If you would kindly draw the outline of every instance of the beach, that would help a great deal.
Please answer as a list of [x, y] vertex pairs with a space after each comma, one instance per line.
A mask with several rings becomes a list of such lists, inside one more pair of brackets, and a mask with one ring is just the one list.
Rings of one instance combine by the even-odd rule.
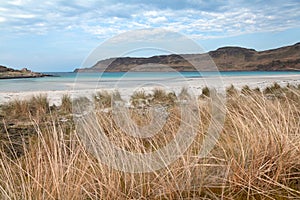
[[0, 100], [1, 104], [6, 103], [15, 99], [28, 99], [35, 95], [47, 95], [50, 105], [54, 105], [59, 106], [61, 103], [61, 98], [64, 94], [68, 94], [73, 99], [80, 97], [86, 97], [91, 98], [98, 91], [109, 90], [107, 91], [118, 90], [125, 101], [128, 101], [133, 92], [137, 90], [143, 90], [150, 93], [152, 89], [158, 87], [162, 88], [168, 91], [174, 91], [177, 95], [183, 87], [185, 87], [192, 91], [196, 95], [200, 95], [202, 90], [206, 86], [217, 89], [217, 91], [221, 91], [230, 86], [233, 85], [238, 89], [240, 89], [247, 84], [252, 89], [259, 87], [262, 90], [276, 82], [277, 83], [282, 86], [286, 86], [287, 84], [296, 85], [300, 84], [300, 74], [283, 75], [277, 74], [278, 75], [248, 76], [232, 76], [210, 77], [200, 77], [180, 78], [158, 79], [115, 79], [99, 81], [98, 79], [96, 80], [75, 81], [71, 80], [60, 84], [63, 89], [50, 90], [37, 88], [30, 91], [12, 91], [14, 92], [6, 91], [0, 91]]

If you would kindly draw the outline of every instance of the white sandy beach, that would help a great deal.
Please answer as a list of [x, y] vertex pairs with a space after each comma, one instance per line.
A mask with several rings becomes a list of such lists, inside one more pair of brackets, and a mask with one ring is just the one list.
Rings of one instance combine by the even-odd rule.
[[[215, 85], [217, 90], [228, 87], [232, 84], [238, 89], [241, 89], [244, 85], [248, 85], [250, 88], [254, 88], [259, 87], [261, 90], [271, 85], [276, 82], [282, 86], [286, 86], [288, 83], [294, 85], [300, 84], [300, 75], [273, 75], [271, 76], [224, 76], [220, 79], [212, 78], [189, 78], [182, 80], [176, 80], [159, 82], [154, 84], [166, 89], [174, 91], [175, 93], [179, 93], [182, 87], [187, 87], [197, 95], [200, 95], [202, 88], [208, 85], [208, 87], [215, 87]], [[73, 85], [75, 89], [64, 90], [50, 91], [36, 91], [14, 92], [0, 92], [0, 100], [1, 104], [8, 102], [15, 99], [26, 99], [31, 97], [35, 95], [43, 94], [47, 96], [51, 105], [61, 105], [61, 97], [65, 94], [69, 94], [73, 98], [84, 96], [90, 98], [98, 91], [105, 90], [113, 90], [117, 89], [121, 94], [124, 100], [129, 100], [130, 95], [136, 90], [142, 89], [147, 92], [151, 91], [155, 86], [149, 86], [149, 81], [145, 81], [138, 84], [134, 84], [134, 82], [128, 83], [121, 83], [123, 82], [95, 86], [98, 84], [81, 85], [77, 83]], [[217, 84], [213, 83], [217, 81]]]

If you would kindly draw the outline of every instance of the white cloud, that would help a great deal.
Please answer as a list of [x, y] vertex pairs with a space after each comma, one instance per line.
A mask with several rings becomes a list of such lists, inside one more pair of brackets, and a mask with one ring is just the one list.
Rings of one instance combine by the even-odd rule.
[[7, 21], [6, 20], [4, 17], [0, 17], [0, 23], [3, 22]]
[[24, 4], [25, 2], [21, 0], [15, 0], [13, 1], [8, 1], [8, 5], [9, 4], [17, 6], [20, 6]]
[[37, 16], [33, 14], [23, 14], [19, 13], [21, 14], [9, 14], [8, 17], [13, 18], [30, 19], [34, 18]]
[[146, 17], [155, 17], [160, 15], [161, 14], [157, 11], [153, 10], [152, 11], [148, 11], [144, 12], [143, 16], [144, 15]]
[[252, 5], [245, 1], [235, 1], [226, 4], [221, 1], [196, 1], [192, 0], [184, 1], [165, 1], [161, 4], [157, 1], [151, 1], [151, 2], [139, 0], [136, 1], [130, 0], [126, 3], [119, 0], [112, 1], [80, 0], [69, 1], [55, 0], [41, 2], [37, 0], [16, 0], [0, 4], [0, 20], [1, 24], [0, 29], [12, 32], [22, 32], [22, 34], [42, 33], [46, 34], [52, 31], [70, 31], [75, 30], [80, 31], [102, 38], [108, 38], [122, 32], [139, 28], [161, 27], [176, 31], [178, 31], [196, 38], [201, 37], [223, 37], [253, 32], [282, 30], [295, 27], [299, 27], [300, 13], [300, 3], [292, 0], [284, 2], [275, 1], [272, 5], [261, 2]]
[[161, 16], [161, 17], [150, 18], [149, 21], [150, 22], [156, 24], [156, 23], [160, 23], [167, 22], [168, 21], [166, 17], [165, 16]]
[[0, 12], [7, 12], [8, 10], [8, 9], [0, 7]]

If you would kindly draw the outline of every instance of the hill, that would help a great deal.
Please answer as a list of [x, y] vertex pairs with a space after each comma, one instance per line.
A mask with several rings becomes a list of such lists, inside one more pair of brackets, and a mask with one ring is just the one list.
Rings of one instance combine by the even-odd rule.
[[[130, 70], [135, 71], [169, 71], [170, 69], [161, 66], [166, 65], [177, 71], [196, 71], [192, 64], [196, 60], [202, 71], [209, 71], [213, 68], [210, 67], [212, 59], [220, 71], [266, 71], [289, 70], [300, 70], [300, 42], [294, 45], [263, 51], [257, 51], [253, 49], [249, 49], [240, 47], [224, 47], [202, 54], [162, 55], [145, 58], [124, 57], [114, 58], [99, 61], [93, 66], [89, 68], [75, 69], [75, 72], [102, 72], [107, 66], [106, 72], [125, 72]], [[140, 65], [142, 67], [135, 68]], [[191, 63], [186, 60], [186, 57]]]

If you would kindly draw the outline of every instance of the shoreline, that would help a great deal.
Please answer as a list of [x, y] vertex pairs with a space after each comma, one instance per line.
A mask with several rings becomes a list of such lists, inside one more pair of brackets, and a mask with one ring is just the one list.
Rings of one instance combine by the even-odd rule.
[[33, 75], [19, 76], [11, 76], [13, 77], [8, 76], [4, 77], [0, 77], [0, 80], [15, 79], [22, 79], [33, 78], [37, 78], [50, 77], [54, 77], [53, 75], [43, 74], [41, 75], [37, 75], [31, 76]]
[[[275, 82], [282, 86], [286, 86], [287, 84], [296, 85], [300, 84], [300, 75], [271, 75], [269, 76], [224, 76], [216, 78], [217, 77], [198, 77], [186, 78], [184, 83], [180, 80], [156, 84], [162, 86], [166, 86], [163, 88], [167, 90], [174, 91], [177, 95], [183, 87], [187, 87], [190, 90], [196, 95], [200, 95], [204, 86], [213, 87], [213, 81], [220, 81], [223, 83], [217, 83], [217, 91], [220, 89], [229, 87], [230, 85], [234, 85], [236, 89], [240, 89], [247, 84], [252, 89], [257, 87], [262, 90], [271, 85]], [[100, 88], [99, 85], [95, 85], [94, 88], [90, 85], [83, 84], [82, 88], [63, 90], [44, 90], [16, 92], [0, 92], [0, 105], [16, 99], [22, 100], [27, 99], [35, 95], [47, 95], [50, 105], [54, 105], [59, 106], [61, 103], [61, 97], [65, 94], [70, 95], [72, 99], [84, 96], [90, 98], [98, 91], [102, 91], [105, 90], [109, 91], [118, 90], [122, 96], [125, 101], [129, 101], [130, 95], [136, 90], [142, 89], [146, 92], [151, 92], [151, 90], [158, 86], [145, 86], [140, 88], [134, 81], [132, 85], [124, 83], [120, 85], [122, 87], [115, 87], [116, 83], [104, 86]], [[78, 84], [79, 88], [82, 85]]]
[[43, 73], [38, 72], [34, 72], [26, 68], [24, 68], [20, 70], [15, 69], [11, 68], [1, 65], [0, 66], [0, 80], [13, 79], [33, 78], [40, 78], [50, 76], [51, 78], [51, 75]]

